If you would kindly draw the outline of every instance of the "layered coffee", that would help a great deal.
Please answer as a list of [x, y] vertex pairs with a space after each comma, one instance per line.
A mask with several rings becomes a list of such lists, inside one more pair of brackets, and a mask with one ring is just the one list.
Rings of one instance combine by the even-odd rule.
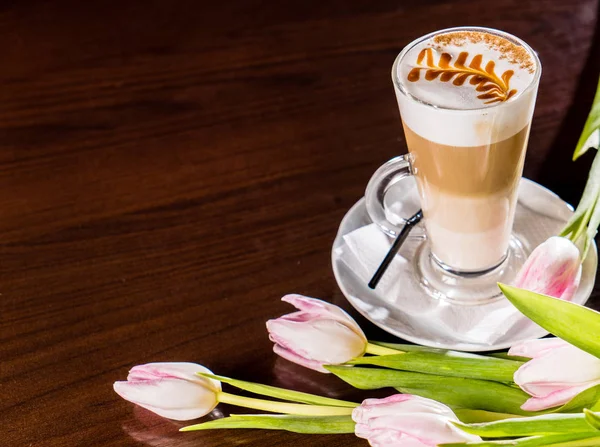
[[487, 270], [501, 263], [507, 252], [515, 210], [518, 185], [522, 171], [537, 89], [529, 87], [539, 79], [539, 70], [530, 49], [519, 42], [495, 33], [469, 30], [434, 34], [408, 49], [394, 66], [393, 76], [408, 147], [411, 154], [425, 218], [425, 223], [433, 254], [444, 266], [456, 271], [470, 272]]

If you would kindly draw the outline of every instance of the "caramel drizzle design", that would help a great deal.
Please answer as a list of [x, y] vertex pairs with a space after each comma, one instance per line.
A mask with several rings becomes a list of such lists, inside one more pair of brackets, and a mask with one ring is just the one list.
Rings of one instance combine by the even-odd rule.
[[517, 89], [510, 89], [510, 79], [514, 74], [514, 70], [507, 70], [499, 78], [495, 72], [495, 61], [490, 61], [481, 69], [482, 55], [478, 54], [474, 56], [468, 66], [464, 64], [469, 56], [469, 52], [461, 52], [452, 66], [450, 63], [453, 57], [448, 53], [442, 53], [437, 66], [434, 62], [433, 52], [432, 48], [425, 48], [418, 54], [417, 65], [421, 65], [426, 57], [426, 66], [414, 67], [409, 73], [407, 78], [411, 82], [417, 82], [420, 77], [420, 71], [425, 69], [425, 80], [432, 81], [438, 78], [443, 82], [448, 82], [452, 80], [452, 85], [461, 86], [470, 78], [469, 84], [474, 85], [477, 92], [482, 92], [476, 97], [485, 101], [484, 104], [506, 101], [517, 93]]

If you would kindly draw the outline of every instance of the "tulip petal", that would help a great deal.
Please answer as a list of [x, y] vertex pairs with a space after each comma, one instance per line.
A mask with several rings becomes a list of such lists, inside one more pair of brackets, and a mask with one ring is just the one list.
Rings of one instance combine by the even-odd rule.
[[211, 370], [201, 365], [188, 362], [156, 362], [142, 365], [135, 365], [129, 372], [127, 381], [149, 380], [153, 380], [165, 378], [171, 378], [184, 380], [197, 383], [217, 391], [221, 390], [221, 383], [212, 379], [208, 379], [197, 375], [196, 373], [204, 373], [213, 374]]
[[532, 358], [536, 358], [550, 350], [567, 345], [567, 342], [557, 337], [550, 337], [548, 338], [530, 340], [516, 344], [509, 349], [508, 354], [512, 356], [516, 356]]
[[323, 364], [317, 361], [307, 359], [289, 350], [278, 344], [273, 345], [273, 351], [278, 355], [292, 362], [313, 370], [323, 373], [329, 374], [331, 372], [322, 367]]
[[553, 338], [538, 340], [533, 340], [516, 345], [509, 350], [510, 355], [519, 355], [533, 358], [518, 369], [514, 375], [514, 381], [519, 387], [532, 396], [521, 408], [526, 411], [537, 411], [554, 407], [565, 404], [582, 391], [600, 383], [600, 359], [560, 339]]
[[218, 404], [215, 392], [188, 381], [175, 379], [158, 379], [141, 381], [115, 382], [113, 386], [116, 393], [126, 400], [151, 410], [160, 415], [171, 415], [166, 417], [180, 420], [184, 415], [193, 414], [194, 418], [202, 416], [210, 412]]
[[581, 262], [579, 248], [569, 240], [563, 237], [553, 236], [534, 249], [517, 275], [513, 285], [516, 287], [562, 299], [570, 299], [578, 285], [581, 273]]
[[323, 364], [341, 364], [364, 354], [366, 347], [366, 341], [360, 337], [352, 330], [346, 326], [334, 320], [317, 320], [303, 323], [290, 321], [282, 319], [276, 319], [267, 321], [267, 326], [271, 340], [284, 348], [310, 360], [316, 360]]
[[372, 398], [366, 399], [357, 407], [353, 410], [352, 415], [353, 420], [358, 424], [367, 423], [370, 418], [385, 414], [387, 414], [389, 410], [395, 406], [398, 412], [401, 408], [400, 404], [408, 400], [413, 399], [414, 396], [410, 394], [395, 394], [383, 399]]
[[547, 351], [540, 356], [527, 362], [517, 370], [514, 376], [515, 382], [527, 393], [535, 397], [543, 397], [567, 387], [576, 386], [582, 383], [586, 383], [600, 378], [600, 359], [593, 356], [569, 344], [566, 344]]
[[542, 397], [533, 397], [527, 400], [520, 408], [526, 411], [539, 411], [557, 407], [566, 403], [583, 391], [600, 383], [600, 379], [596, 381], [587, 383], [562, 389]]
[[284, 296], [281, 300], [292, 305], [304, 313], [310, 314], [314, 318], [333, 319], [352, 328], [357, 334], [364, 336], [362, 329], [350, 315], [338, 306], [329, 303], [325, 301], [296, 294], [289, 294]]
[[433, 447], [437, 444], [426, 444], [418, 439], [403, 433], [390, 430], [376, 430], [372, 431], [367, 431], [360, 436], [357, 431], [355, 434], [359, 437], [366, 439], [368, 439], [369, 443], [372, 447]]
[[368, 439], [371, 444], [384, 446], [403, 445], [435, 446], [442, 443], [472, 441], [481, 440], [478, 436], [468, 434], [460, 430], [448, 421], [458, 420], [450, 408], [434, 400], [411, 395], [397, 394], [384, 399], [367, 399], [358, 407], [353, 410], [352, 417], [356, 424], [355, 435]]
[[578, 270], [574, 279], [565, 289], [560, 297], [562, 299], [566, 301], [571, 301], [579, 286], [581, 280], [582, 274], [582, 266], [580, 263]]
[[416, 396], [409, 394], [397, 394], [381, 399], [365, 399], [362, 404], [354, 409], [352, 415], [354, 421], [358, 423], [362, 423], [369, 419], [381, 416], [387, 414], [420, 413], [425, 413], [436, 414], [451, 419], [455, 419], [456, 415], [449, 407], [432, 399]]
[[274, 351], [283, 357], [291, 361], [321, 372], [328, 372], [321, 365], [328, 364], [341, 364], [365, 354], [368, 342], [364, 334], [356, 322], [344, 311], [338, 307], [324, 301], [295, 294], [283, 296], [282, 300], [295, 306], [299, 310], [275, 319], [269, 320], [266, 324], [270, 340], [276, 344]]
[[213, 374], [210, 370], [198, 364], [183, 362], [173, 362], [171, 363], [152, 363], [135, 366], [130, 370], [127, 381], [114, 382], [114, 391], [126, 400], [143, 407], [161, 416], [177, 420], [187, 420], [200, 417], [210, 412], [217, 404], [217, 393], [222, 389], [219, 381], [198, 376], [196, 373], [201, 372]]
[[436, 414], [425, 412], [391, 414], [370, 419], [367, 424], [369, 429], [376, 430], [392, 429], [400, 431], [404, 434], [417, 439], [426, 445], [430, 445], [434, 446], [442, 443], [481, 440], [478, 436], [473, 435], [463, 432], [451, 424], [448, 420], [459, 420], [456, 418], [449, 418]]
[[187, 408], [167, 409], [158, 407], [154, 407], [149, 405], [143, 404], [138, 404], [139, 406], [148, 410], [162, 417], [173, 420], [182, 421], [186, 421], [190, 420], [197, 419], [204, 416], [213, 410], [206, 412], [205, 409], [199, 408]]
[[194, 407], [206, 394], [201, 387], [189, 382], [169, 379], [160, 379], [155, 381], [123, 382], [115, 382], [114, 387], [115, 391], [122, 397], [127, 400], [139, 404], [144, 404], [157, 407], [176, 408]]

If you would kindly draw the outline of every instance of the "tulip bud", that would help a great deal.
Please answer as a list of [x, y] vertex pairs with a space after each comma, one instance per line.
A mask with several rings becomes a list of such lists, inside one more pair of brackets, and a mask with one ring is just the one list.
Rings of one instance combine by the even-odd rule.
[[564, 237], [553, 236], [535, 248], [517, 275], [513, 286], [564, 300], [570, 300], [576, 291], [581, 278], [581, 264], [580, 253], [576, 245]]
[[299, 295], [286, 295], [281, 299], [296, 307], [299, 311], [266, 322], [270, 340], [275, 343], [274, 348], [275, 353], [288, 360], [319, 372], [328, 373], [323, 364], [341, 364], [363, 355], [367, 347], [367, 340], [363, 332], [355, 321], [344, 311], [336, 306], [320, 300]]
[[431, 447], [446, 443], [472, 442], [481, 441], [480, 437], [463, 432], [450, 422], [459, 420], [451, 409], [445, 405], [430, 399], [407, 394], [398, 394], [382, 399], [367, 399], [358, 407], [353, 410], [352, 419], [356, 422], [355, 433], [358, 437], [367, 439], [372, 447]]
[[517, 385], [532, 397], [522, 405], [522, 409], [528, 411], [538, 411], [563, 405], [584, 390], [600, 383], [600, 359], [558, 338], [549, 338], [545, 339], [533, 340], [513, 346], [509, 351], [509, 355], [533, 358], [517, 370], [514, 375], [514, 380]]
[[201, 417], [211, 412], [218, 403], [217, 396], [221, 389], [220, 382], [198, 376], [197, 372], [213, 374], [210, 370], [198, 364], [181, 362], [174, 363], [152, 363], [136, 366], [131, 369], [126, 381], [116, 381], [113, 386], [115, 392], [125, 399], [166, 418], [177, 420], [188, 420]]

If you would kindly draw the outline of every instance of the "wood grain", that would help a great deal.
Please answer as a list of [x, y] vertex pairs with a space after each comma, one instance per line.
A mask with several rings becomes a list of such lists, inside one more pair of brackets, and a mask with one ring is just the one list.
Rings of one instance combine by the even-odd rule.
[[[512, 32], [530, 43], [540, 54], [544, 68], [525, 172], [573, 203], [582, 190], [591, 156], [572, 164], [569, 160], [589, 107], [599, 70], [600, 39], [597, 1], [445, 0], [350, 2], [339, 0], [293, 2], [237, 1], [25, 1], [0, 4], [0, 209], [0, 413], [2, 446], [270, 446], [300, 443], [312, 446], [367, 445], [352, 436], [304, 436], [277, 432], [235, 431], [179, 434], [180, 424], [163, 420], [116, 397], [111, 382], [124, 378], [131, 365], [153, 361], [184, 360], [202, 363], [221, 374], [345, 398], [362, 397], [334, 378], [304, 370], [273, 356], [263, 322], [290, 309], [278, 299], [291, 291], [324, 298], [349, 309], [334, 281], [330, 266], [330, 247], [342, 216], [362, 194], [370, 174], [384, 161], [406, 150], [389, 74], [395, 55], [412, 39], [435, 29], [465, 24], [481, 24]], [[372, 338], [385, 335], [360, 319]], [[599, 307], [598, 288], [591, 302]]]

